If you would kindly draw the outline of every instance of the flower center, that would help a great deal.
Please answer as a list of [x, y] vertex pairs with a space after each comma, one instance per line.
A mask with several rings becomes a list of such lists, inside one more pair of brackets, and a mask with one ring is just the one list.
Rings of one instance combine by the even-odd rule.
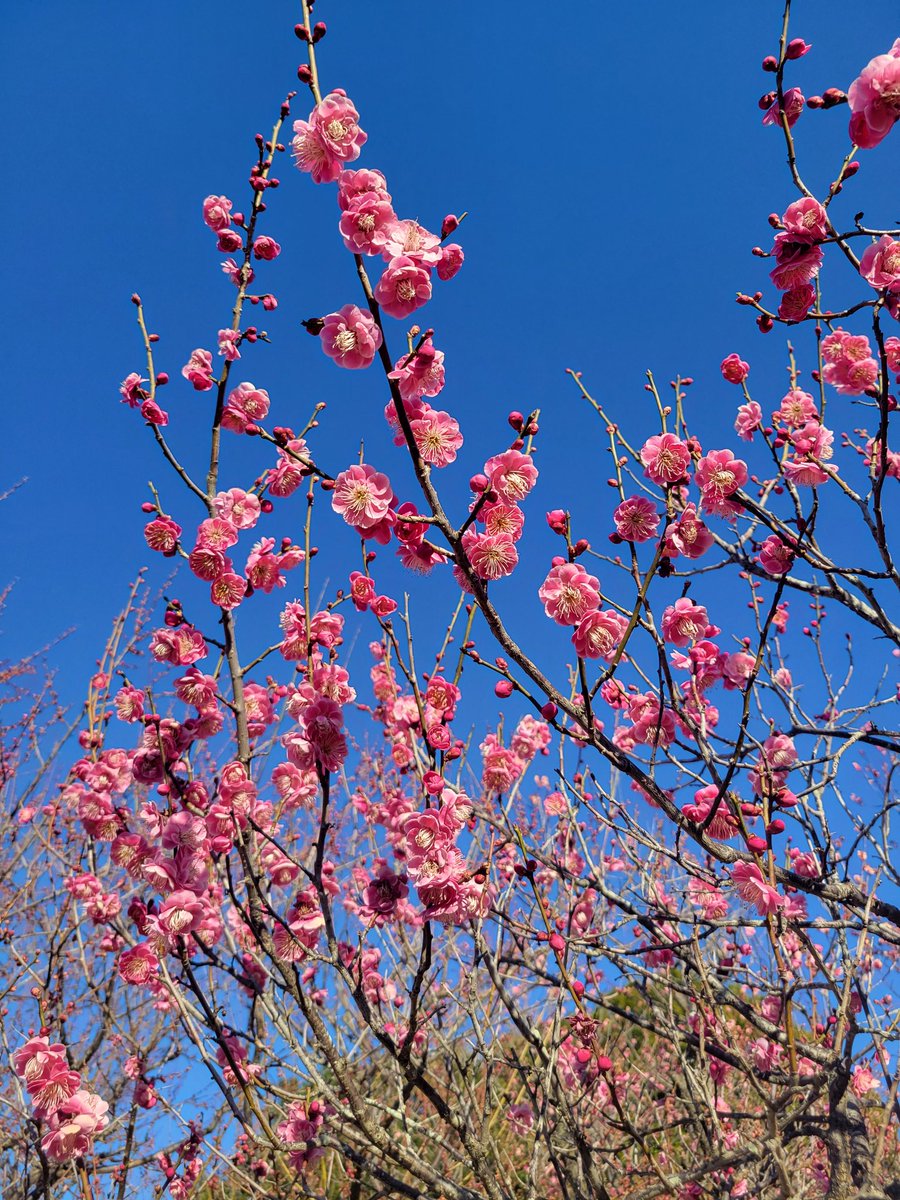
[[407, 280], [401, 280], [397, 287], [396, 294], [399, 300], [406, 302], [411, 301], [415, 296], [415, 289], [411, 282]]
[[347, 133], [347, 129], [343, 122], [337, 119], [333, 119], [326, 127], [326, 133], [329, 138], [335, 141], [339, 141], [345, 137]]

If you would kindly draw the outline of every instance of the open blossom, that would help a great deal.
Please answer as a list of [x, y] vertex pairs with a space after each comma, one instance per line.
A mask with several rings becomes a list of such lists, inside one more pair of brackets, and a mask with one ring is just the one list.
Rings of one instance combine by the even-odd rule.
[[343, 306], [340, 310], [325, 317], [324, 324], [319, 336], [325, 354], [336, 361], [338, 365], [350, 369], [368, 368], [382, 343], [382, 335], [371, 314], [351, 304]]
[[266, 236], [258, 236], [253, 243], [253, 254], [258, 260], [269, 261], [274, 260], [281, 252], [281, 247], [279, 243], [270, 237]]
[[41, 1149], [46, 1156], [54, 1161], [63, 1162], [88, 1155], [91, 1151], [93, 1135], [108, 1124], [107, 1112], [110, 1105], [98, 1096], [86, 1090], [78, 1090], [48, 1118], [49, 1131], [41, 1138]]
[[618, 505], [613, 514], [617, 535], [625, 541], [641, 543], [655, 537], [660, 521], [660, 517], [656, 507], [647, 497], [628, 497]]
[[247, 427], [265, 418], [269, 411], [270, 401], [268, 394], [265, 390], [256, 388], [251, 383], [243, 382], [229, 393], [222, 415], [221, 423], [222, 427], [236, 433], [244, 433]]
[[879, 241], [868, 246], [861, 257], [859, 269], [861, 274], [874, 289], [900, 292], [900, 242], [885, 234]]
[[796, 388], [789, 391], [783, 398], [778, 409], [773, 415], [773, 419], [781, 422], [790, 427], [804, 426], [809, 420], [818, 420], [818, 410], [811, 394], [800, 389]]
[[600, 601], [600, 584], [598, 579], [587, 572], [579, 563], [565, 563], [553, 566], [538, 591], [539, 598], [543, 604], [546, 615], [560, 625], [576, 625], [590, 612], [598, 608]]
[[876, 384], [879, 372], [878, 362], [872, 357], [870, 344], [866, 335], [853, 335], [839, 327], [822, 340], [822, 354], [824, 362], [823, 375], [825, 382], [834, 386], [839, 393], [849, 395], [860, 395]]
[[229, 329], [221, 329], [218, 333], [218, 351], [219, 355], [224, 357], [226, 361], [231, 362], [241, 358], [239, 346], [241, 338], [240, 331]]
[[759, 914], [763, 916], [776, 913], [784, 903], [783, 897], [764, 879], [760, 867], [755, 863], [737, 862], [731, 870], [731, 877], [739, 894], [744, 901], [755, 906]]
[[182, 369], [182, 376], [189, 381], [196, 390], [201, 391], [212, 389], [214, 380], [212, 366], [212, 353], [206, 350], [197, 348], [192, 352], [189, 360]]
[[698, 515], [693, 503], [686, 506], [675, 522], [670, 523], [665, 529], [666, 551], [671, 558], [681, 554], [690, 559], [700, 558], [713, 544], [713, 537], [708, 528]]
[[414, 401], [423, 396], [434, 397], [443, 389], [445, 381], [444, 353], [434, 348], [432, 341], [428, 337], [413, 355], [406, 355], [397, 361], [388, 377], [396, 381], [403, 401]]
[[345, 163], [357, 159], [367, 136], [358, 126], [359, 114], [343, 90], [336, 89], [325, 97], [315, 108], [307, 121], [297, 120], [293, 127], [292, 151], [298, 169], [310, 173], [315, 183], [332, 182], [338, 179]]
[[741, 439], [747, 441], [752, 441], [754, 433], [762, 427], [762, 411], [760, 405], [754, 400], [738, 406], [737, 413], [734, 427]]
[[169, 517], [160, 515], [145, 526], [144, 535], [150, 549], [161, 553], [165, 556], [173, 556], [176, 552], [179, 538], [182, 532], [181, 527]]
[[641, 460], [645, 468], [645, 473], [652, 482], [659, 486], [678, 482], [684, 478], [691, 460], [688, 447], [672, 433], [651, 436], [645, 443], [640, 452]]
[[363, 169], [343, 169], [338, 177], [338, 201], [340, 209], [344, 211], [348, 209], [356, 198], [371, 194], [390, 203], [391, 198], [383, 172], [373, 169], [361, 168]]
[[777, 315], [783, 320], [790, 323], [797, 323], [803, 320], [811, 310], [816, 300], [816, 294], [815, 287], [810, 282], [790, 288], [783, 292], [778, 308]]
[[459, 271], [464, 261], [465, 256], [462, 247], [456, 243], [448, 243], [443, 246], [440, 260], [437, 265], [436, 271], [440, 281], [447, 281], [453, 278]]
[[749, 364], [742, 360], [736, 353], [732, 353], [725, 358], [722, 362], [720, 368], [722, 375], [725, 380], [734, 384], [740, 384], [749, 376]]
[[741, 460], [735, 459], [729, 450], [712, 451], [700, 459], [695, 470], [695, 481], [701, 490], [704, 507], [709, 511], [714, 511], [714, 503], [730, 496], [748, 480], [747, 465]]
[[175, 665], [189, 665], [207, 656], [208, 649], [202, 635], [194, 627], [187, 624], [182, 624], [174, 628], [165, 627], [155, 631], [150, 641], [150, 652], [155, 661], [171, 663]]
[[412, 258], [404, 255], [391, 258], [374, 291], [374, 296], [385, 313], [401, 320], [431, 300], [432, 290], [430, 271]]
[[406, 256], [418, 264], [430, 268], [438, 265], [442, 252], [440, 239], [412, 219], [395, 221], [388, 231], [383, 253], [387, 260], [402, 256]]
[[776, 265], [769, 274], [775, 286], [781, 290], [795, 289], [808, 284], [818, 275], [824, 256], [821, 247], [812, 243], [795, 239], [790, 233], [779, 233], [775, 238], [772, 252], [776, 260]]
[[261, 505], [258, 497], [239, 488], [232, 488], [227, 491], [217, 493], [213, 501], [213, 506], [218, 517], [226, 521], [239, 531], [255, 527], [261, 513]]
[[682, 812], [690, 821], [699, 826], [706, 825], [706, 831], [710, 837], [716, 840], [728, 840], [739, 831], [738, 821], [731, 811], [726, 797], [721, 795], [718, 787], [713, 784], [700, 789], [695, 794], [694, 804], [682, 805]]
[[424, 414], [410, 422], [414, 438], [422, 459], [431, 466], [444, 467], [455, 461], [458, 451], [464, 442], [457, 422], [449, 413], [432, 409], [428, 409]]
[[122, 397], [122, 403], [128, 404], [132, 409], [137, 407], [148, 397], [141, 385], [147, 381], [136, 372], [132, 372], [124, 379], [119, 388], [119, 392]]
[[509, 575], [518, 563], [518, 554], [514, 542], [508, 535], [500, 534], [479, 533], [470, 527], [463, 536], [462, 545], [476, 575], [483, 580], [490, 581]]
[[204, 222], [212, 230], [218, 233], [229, 228], [231, 223], [231, 212], [233, 205], [232, 201], [224, 196], [209, 195], [204, 199], [202, 209]]
[[788, 206], [781, 219], [784, 230], [794, 241], [815, 243], [823, 241], [829, 236], [830, 227], [826, 211], [822, 204], [813, 197], [803, 197]]
[[875, 147], [886, 137], [900, 116], [900, 37], [888, 53], [877, 56], [870, 61], [850, 87], [847, 94], [851, 114], [849, 135], [858, 147], [867, 149]]
[[515, 450], [510, 450], [486, 460], [484, 472], [489, 478], [492, 489], [505, 499], [514, 503], [521, 501], [532, 489], [538, 478], [538, 472], [533, 463], [531, 456]]
[[767, 573], [774, 576], [780, 576], [786, 574], [792, 567], [795, 556], [794, 549], [776, 535], [771, 535], [761, 544], [758, 557], [760, 564]]
[[369, 192], [356, 195], [343, 211], [339, 223], [339, 229], [346, 248], [356, 254], [383, 255], [396, 222], [396, 216], [390, 202], [379, 193]]
[[666, 608], [662, 617], [662, 629], [665, 640], [681, 647], [685, 647], [703, 637], [709, 624], [707, 610], [703, 606], [695, 604], [687, 597], [681, 597], [673, 605]]
[[625, 634], [628, 624], [627, 619], [613, 610], [590, 612], [582, 618], [575, 629], [572, 639], [577, 655], [584, 658], [601, 658], [608, 662], [613, 659]]
[[348, 524], [361, 531], [372, 530], [386, 518], [394, 497], [388, 477], [366, 464], [352, 466], [337, 476], [332, 494], [332, 507]]
[[[799, 88], [793, 87], [783, 92], [784, 104], [783, 111], [789, 127], [793, 126], [799, 118], [805, 105], [805, 98]], [[761, 122], [765, 125], [782, 126], [782, 111], [777, 96], [774, 102], [764, 115]]]

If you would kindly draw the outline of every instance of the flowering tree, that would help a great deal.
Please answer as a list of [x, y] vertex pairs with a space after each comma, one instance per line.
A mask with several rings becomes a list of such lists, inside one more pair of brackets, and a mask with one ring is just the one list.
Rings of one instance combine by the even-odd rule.
[[[212, 428], [201, 475], [162, 403], [169, 379], [140, 296], [132, 296], [146, 364], [122, 382], [122, 400], [141, 415], [169, 471], [144, 505], [149, 549], [182, 561], [183, 600], [158, 601], [138, 579], [90, 683], [73, 763], [56, 790], [52, 770], [64, 729], [49, 692], [4, 727], [5, 828], [14, 829], [2, 870], [4, 1005], [0, 1027], [13, 1073], [5, 1090], [4, 1180], [11, 1195], [522, 1198], [897, 1197], [897, 1030], [891, 993], [900, 920], [891, 831], [897, 689], [883, 647], [900, 648], [890, 510], [900, 459], [891, 442], [892, 380], [900, 371], [900, 231], [837, 218], [834, 203], [900, 116], [900, 41], [866, 65], [850, 88], [806, 99], [790, 82], [791, 64], [811, 48], [790, 33], [788, 0], [762, 121], [783, 139], [797, 200], [771, 218], [774, 302], [762, 291], [738, 296], [764, 334], [786, 324], [814, 334], [815, 360], [802, 369], [789, 345], [786, 395], [753, 398], [748, 363], [728, 353], [718, 387], [739, 389], [734, 446], [707, 445], [687, 376], [662, 395], [649, 377], [655, 424], [623, 423], [571, 368], [573, 398], [592, 407], [610, 464], [596, 529], [578, 528], [561, 495], [541, 498], [558, 549], [535, 592], [503, 582], [525, 572], [525, 515], [539, 503], [539, 412], [513, 413], [487, 462], [469, 462], [471, 501], [459, 511], [444, 498], [443, 473], [466, 459], [462, 427], [443, 402], [445, 357], [419, 310], [462, 268], [461, 217], [445, 216], [438, 234], [402, 216], [347, 94], [319, 83], [324, 28], [303, 0], [301, 87], [285, 97], [268, 139], [259, 135], [245, 202], [210, 194], [201, 207], [235, 293], [214, 343], [190, 352], [178, 388], [207, 396]], [[298, 169], [284, 187], [334, 189], [338, 233], [347, 249], [346, 305], [304, 323], [310, 343], [382, 399], [397, 451], [393, 461], [323, 460], [316, 446], [321, 403], [301, 429], [278, 424], [279, 401], [245, 377], [265, 333], [248, 319], [278, 306], [264, 273], [280, 252], [267, 211], [289, 153]], [[851, 146], [826, 186], [812, 190], [800, 169], [792, 131], [805, 110], [849, 106]], [[448, 620], [434, 645], [413, 637], [417, 574], [444, 577]], [[347, 547], [347, 569], [337, 588], [316, 577], [314, 533]], [[472, 738], [466, 713], [487, 680], [509, 716]], [[510, 631], [524, 605], [544, 610], [545, 636], [525, 646]], [[409, 596], [377, 586], [387, 547], [410, 573]], [[368, 629], [371, 668], [349, 672], [348, 623]], [[285, 593], [276, 633], [259, 616], [261, 595]], [[826, 258], [848, 293], [827, 307], [821, 274]], [[247, 438], [269, 456], [261, 474], [248, 467]]]

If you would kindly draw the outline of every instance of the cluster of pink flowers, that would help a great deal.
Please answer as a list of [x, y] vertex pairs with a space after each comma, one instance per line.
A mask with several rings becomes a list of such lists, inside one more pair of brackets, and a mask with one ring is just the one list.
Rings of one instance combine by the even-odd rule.
[[769, 274], [776, 287], [783, 292], [778, 314], [785, 321], [798, 322], [806, 316], [815, 302], [815, 289], [812, 282], [818, 274], [824, 258], [821, 244], [829, 235], [831, 229], [824, 206], [813, 197], [804, 197], [790, 204], [782, 216], [780, 222], [783, 232], [776, 235], [772, 252], [777, 264]]
[[316, 1140], [331, 1110], [328, 1106], [317, 1100], [313, 1100], [307, 1103], [295, 1102], [289, 1107], [286, 1120], [278, 1124], [276, 1128], [277, 1135], [288, 1148], [288, 1160], [294, 1169], [301, 1171], [318, 1160], [324, 1152]]
[[472, 815], [471, 804], [467, 796], [448, 787], [442, 791], [439, 807], [408, 816], [403, 825], [406, 847], [406, 868], [424, 906], [423, 918], [450, 924], [464, 923], [484, 916], [491, 901], [491, 890], [483, 874], [472, 874], [456, 842]]
[[13, 1054], [13, 1068], [25, 1085], [32, 1103], [34, 1119], [47, 1123], [48, 1131], [42, 1136], [41, 1149], [46, 1156], [55, 1162], [66, 1162], [91, 1153], [93, 1137], [108, 1124], [107, 1112], [109, 1105], [94, 1093], [82, 1088], [80, 1074], [69, 1067], [65, 1046], [60, 1043], [50, 1043], [46, 1036], [31, 1038]]
[[839, 326], [835, 331], [827, 335], [822, 341], [823, 375], [825, 382], [834, 386], [840, 394], [860, 395], [876, 385], [879, 373], [878, 361], [872, 356], [869, 340], [865, 335], [852, 335]]

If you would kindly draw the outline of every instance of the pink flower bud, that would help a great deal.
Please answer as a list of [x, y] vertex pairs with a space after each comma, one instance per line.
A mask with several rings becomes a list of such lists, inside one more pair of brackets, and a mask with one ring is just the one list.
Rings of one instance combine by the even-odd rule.
[[524, 418], [523, 414], [517, 411], [513, 410], [508, 415], [507, 419], [508, 423], [516, 432], [521, 433], [524, 422]]
[[777, 835], [783, 833], [786, 827], [785, 822], [779, 818], [774, 818], [766, 827], [766, 832], [771, 835]]
[[549, 943], [552, 949], [557, 952], [563, 952], [566, 947], [565, 939], [558, 933], [553, 933], [549, 939]]
[[778, 64], [777, 60], [774, 56], [770, 55], [764, 58], [762, 62], [762, 69], [767, 72], [774, 73], [777, 69]]
[[607, 1072], [611, 1070], [613, 1065], [611, 1059], [604, 1055], [599, 1055], [597, 1058], [597, 1064], [600, 1071]]
[[477, 474], [470, 478], [469, 485], [472, 491], [478, 493], [484, 492], [489, 486], [490, 481], [485, 474]]
[[753, 853], [760, 854], [764, 853], [767, 848], [766, 840], [756, 835], [751, 835], [747, 840], [747, 846]]
[[547, 701], [542, 707], [540, 711], [545, 720], [551, 721], [554, 720], [558, 712], [558, 706], [552, 701]]
[[811, 44], [807, 44], [802, 38], [795, 38], [788, 43], [785, 52], [785, 58], [789, 60], [795, 60], [804, 56], [811, 48]]
[[548, 511], [546, 517], [547, 523], [552, 531], [561, 535], [565, 535], [568, 521], [568, 514], [562, 509]]
[[455, 231], [459, 225], [459, 219], [453, 214], [448, 214], [443, 220], [441, 228], [441, 238], [444, 239]]
[[510, 680], [502, 679], [496, 683], [494, 690], [497, 697], [503, 699], [507, 698], [514, 692], [514, 685]]

